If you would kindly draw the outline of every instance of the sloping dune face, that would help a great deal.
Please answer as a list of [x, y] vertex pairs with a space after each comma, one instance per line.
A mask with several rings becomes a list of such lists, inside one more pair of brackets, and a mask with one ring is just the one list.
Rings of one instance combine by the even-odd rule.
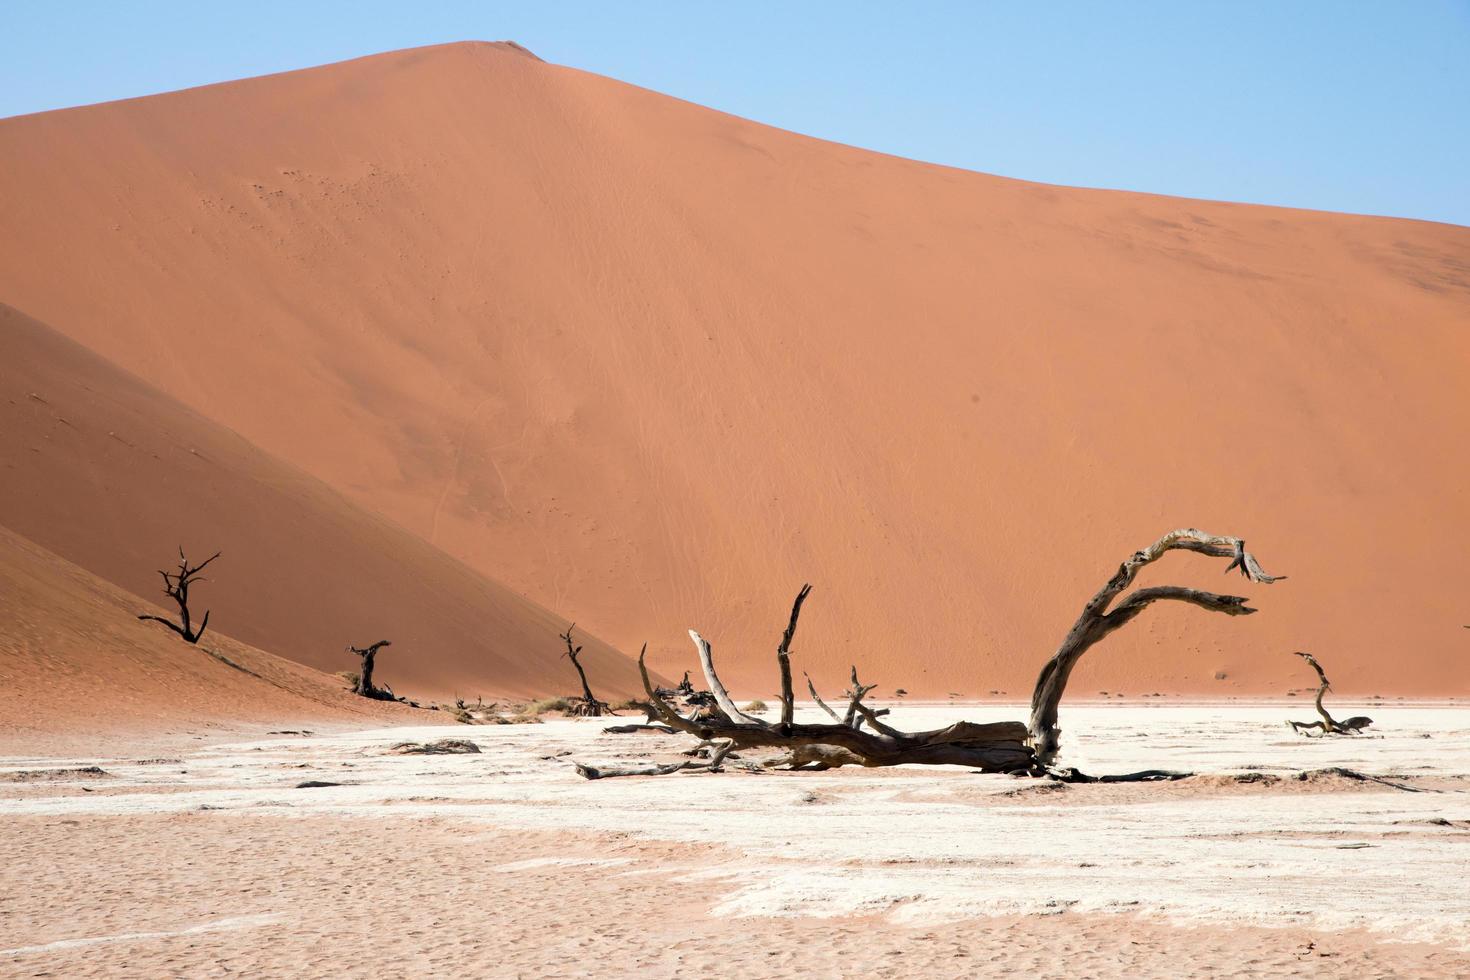
[[[857, 660], [871, 680], [921, 693], [1024, 692], [1089, 595], [1127, 554], [1180, 524], [1245, 537], [1283, 584], [1245, 587], [1262, 613], [1237, 619], [1160, 607], [1092, 653], [1077, 675], [1078, 690], [1240, 693], [1306, 685], [1292, 650], [1316, 651], [1342, 691], [1442, 694], [1469, 681], [1460, 539], [1470, 513], [1463, 451], [1470, 428], [1470, 230], [1450, 226], [1042, 186], [911, 162], [793, 135], [490, 45], [466, 44], [402, 52], [302, 72], [0, 122], [0, 297], [437, 547], [630, 650], [647, 639], [655, 664], [672, 672], [691, 662], [686, 626], [711, 636], [733, 680], [772, 691], [771, 653], [797, 586], [816, 583], [797, 641], [797, 662], [831, 690]], [[1221, 588], [1220, 563], [1176, 556], [1146, 578]]]
[[444, 717], [352, 696], [338, 679], [209, 631], [197, 646], [188, 645], [166, 631], [134, 618], [138, 608], [163, 612], [6, 529], [0, 527], [0, 611], [5, 627], [0, 633], [0, 741], [7, 754], [35, 749], [44, 753], [57, 749], [57, 735], [70, 736], [82, 751], [95, 751], [98, 735], [139, 731], [200, 731], [226, 724], [329, 718], [367, 725]]
[[[194, 619], [210, 608], [208, 643], [221, 634], [326, 671], [356, 670], [358, 660], [344, 649], [388, 638], [394, 643], [378, 659], [378, 678], [409, 697], [576, 691], [576, 676], [559, 654], [565, 620], [473, 572], [383, 518], [371, 516], [312, 477], [279, 461], [32, 319], [0, 305], [0, 524], [142, 598], [102, 633], [133, 644], [134, 616], [157, 602], [176, 615], [155, 569], [173, 569], [180, 545], [196, 563], [218, 550], [224, 553], [192, 592]], [[587, 639], [587, 668], [609, 695], [639, 688], [632, 662], [596, 639]], [[76, 653], [64, 596], [47, 606], [58, 642], [57, 655]], [[172, 646], [188, 646], [157, 624], [135, 624]], [[99, 649], [95, 660], [74, 656], [75, 666], [111, 664]], [[46, 674], [32, 672], [24, 682], [48, 686]], [[47, 634], [36, 638], [32, 651], [48, 651]], [[187, 675], [203, 681], [219, 673], [205, 670]], [[13, 633], [14, 620], [8, 617], [0, 634]]]

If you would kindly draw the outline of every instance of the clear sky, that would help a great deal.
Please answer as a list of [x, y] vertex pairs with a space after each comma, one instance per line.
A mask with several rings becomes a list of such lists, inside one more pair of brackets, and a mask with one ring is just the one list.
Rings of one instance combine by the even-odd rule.
[[0, 116], [127, 97], [443, 41], [514, 39], [549, 61], [597, 72], [783, 128], [919, 159], [1040, 181], [1470, 223], [1470, 0], [1276, 0], [1117, 2], [637, 2], [296, 0], [153, 2], [149, 0], [0, 0]]

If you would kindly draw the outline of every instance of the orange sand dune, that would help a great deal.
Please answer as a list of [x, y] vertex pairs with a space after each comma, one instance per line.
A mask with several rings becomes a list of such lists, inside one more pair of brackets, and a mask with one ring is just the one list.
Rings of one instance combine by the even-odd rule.
[[[1083, 661], [1077, 690], [1273, 693], [1308, 682], [1290, 650], [1315, 650], [1344, 692], [1463, 693], [1470, 679], [1461, 539], [1470, 514], [1464, 446], [1470, 433], [1470, 229], [1434, 224], [1053, 187], [917, 163], [794, 135], [487, 44], [453, 44], [142, 99], [0, 121], [0, 297], [450, 555], [578, 621], [626, 651], [647, 639], [658, 666], [676, 671], [692, 659], [684, 627], [699, 626], [752, 695], [773, 690], [772, 651], [796, 586], [814, 581], [796, 658], [830, 691], [854, 659], [872, 680], [922, 693], [1024, 692], [1084, 600], [1126, 554], [1179, 524], [1245, 537], [1283, 584], [1248, 588], [1262, 614], [1234, 621], [1188, 609], [1157, 609]], [[1147, 578], [1241, 588], [1212, 562], [1184, 557]], [[310, 639], [271, 647], [294, 656], [339, 647], [363, 621], [311, 625]], [[248, 537], [244, 520], [225, 507], [191, 528], [190, 545]], [[274, 564], [230, 565], [232, 590], [261, 575]], [[281, 534], [323, 534], [304, 520]]]
[[0, 527], [0, 681], [0, 743], [8, 754], [34, 749], [52, 755], [70, 739], [81, 751], [97, 752], [100, 736], [140, 731], [184, 735], [245, 724], [301, 720], [354, 722], [358, 727], [409, 722], [428, 724], [444, 715], [351, 696], [339, 679], [209, 631], [194, 647], [155, 625], [137, 621], [136, 611], [162, 612], [10, 531]]
[[[211, 608], [208, 638], [216, 632], [327, 671], [356, 669], [358, 659], [343, 649], [388, 637], [394, 644], [378, 658], [378, 678], [407, 697], [575, 692], [577, 678], [559, 652], [563, 619], [471, 571], [386, 520], [368, 515], [310, 476], [280, 462], [35, 321], [0, 305], [0, 523], [137, 595], [114, 625], [94, 624], [96, 602], [118, 606], [111, 592], [93, 602], [72, 574], [66, 594], [43, 603], [60, 639], [56, 650], [39, 634], [34, 650], [108, 667], [113, 650], [77, 650], [67, 626], [67, 603], [80, 602], [86, 626], [136, 645], [138, 628], [158, 635], [161, 650], [187, 645], [156, 624], [129, 626], [130, 615], [157, 601], [175, 613], [155, 569], [172, 568], [179, 544], [196, 560], [224, 552], [193, 592], [195, 619]], [[601, 694], [628, 694], [638, 686], [631, 662], [590, 636], [584, 657]], [[12, 622], [1, 618], [0, 643], [11, 641]], [[39, 603], [42, 591], [33, 581], [26, 591]], [[44, 688], [44, 674], [28, 678]]]

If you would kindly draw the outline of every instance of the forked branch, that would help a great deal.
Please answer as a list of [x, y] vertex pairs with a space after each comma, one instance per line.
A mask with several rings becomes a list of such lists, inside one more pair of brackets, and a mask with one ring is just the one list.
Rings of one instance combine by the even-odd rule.
[[198, 565], [190, 566], [182, 548], [180, 546], [178, 571], [172, 573], [162, 570], [158, 571], [163, 580], [165, 594], [174, 600], [179, 607], [180, 623], [176, 624], [165, 618], [149, 614], [138, 614], [138, 620], [151, 620], [162, 624], [192, 644], [197, 644], [207, 626], [209, 613], [207, 609], [197, 629], [193, 628], [190, 609], [188, 605], [190, 586], [195, 583], [205, 581], [199, 574], [203, 569], [220, 556], [219, 551]]
[[1268, 575], [1254, 556], [1246, 549], [1244, 539], [1213, 535], [1194, 529], [1176, 529], [1162, 536], [1149, 547], [1130, 556], [1087, 603], [1062, 644], [1041, 671], [1033, 695], [1029, 732], [1039, 761], [1044, 767], [1053, 764], [1059, 747], [1058, 707], [1068, 680], [1078, 660], [1090, 647], [1137, 617], [1148, 605], [1161, 600], [1182, 601], [1210, 611], [1233, 615], [1247, 615], [1255, 612], [1244, 597], [1224, 595], [1176, 586], [1142, 588], [1113, 605], [1114, 601], [1132, 585], [1141, 569], [1174, 550], [1192, 551], [1212, 557], [1231, 558], [1225, 572], [1239, 570], [1247, 580], [1267, 585], [1286, 577]]

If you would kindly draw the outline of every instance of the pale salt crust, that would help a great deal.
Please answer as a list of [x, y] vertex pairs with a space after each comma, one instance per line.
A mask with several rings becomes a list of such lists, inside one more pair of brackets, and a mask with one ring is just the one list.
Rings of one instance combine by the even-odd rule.
[[150, 940], [197, 936], [211, 933], [255, 928], [275, 923], [282, 919], [280, 914], [226, 917], [175, 930], [123, 933], [112, 935], [60, 940], [38, 945], [18, 947], [10, 949], [0, 949], [0, 956], [22, 956], [40, 953], [48, 953], [113, 943], [131, 943]]
[[[714, 914], [833, 916], [883, 913], [899, 924], [920, 924], [975, 916], [1076, 911], [1145, 913], [1183, 924], [1287, 925], [1327, 930], [1367, 928], [1387, 940], [1420, 941], [1466, 949], [1470, 830], [1429, 820], [1470, 821], [1470, 708], [1373, 705], [1377, 737], [1306, 739], [1287, 731], [1284, 718], [1310, 719], [1310, 705], [1280, 705], [1064, 706], [1064, 763], [1098, 775], [1156, 767], [1225, 774], [1253, 770], [1282, 775], [1335, 765], [1383, 776], [1432, 777], [1442, 791], [1410, 793], [1379, 786], [1325, 792], [1291, 781], [1265, 789], [1184, 784], [1037, 791], [1038, 781], [929, 768], [753, 775], [736, 773], [583, 781], [570, 761], [601, 762], [675, 753], [693, 743], [684, 737], [602, 734], [603, 721], [558, 720], [532, 726], [399, 728], [212, 746], [177, 762], [139, 764], [119, 759], [2, 759], [0, 771], [101, 764], [112, 776], [75, 782], [0, 782], [0, 817], [27, 814], [80, 816], [245, 808], [256, 814], [442, 818], [514, 829], [615, 832], [677, 842], [726, 844], [746, 857], [732, 864], [644, 867], [631, 860], [608, 859], [604, 874], [636, 877], [657, 870], [727, 887]], [[894, 705], [895, 725], [929, 729], [959, 718], [979, 721], [1024, 717], [1020, 705]], [[448, 736], [470, 738], [484, 750], [479, 755], [399, 756], [381, 754], [392, 743]], [[340, 786], [297, 789], [306, 780], [341, 782]], [[509, 873], [538, 862], [519, 862], [498, 868]]]

